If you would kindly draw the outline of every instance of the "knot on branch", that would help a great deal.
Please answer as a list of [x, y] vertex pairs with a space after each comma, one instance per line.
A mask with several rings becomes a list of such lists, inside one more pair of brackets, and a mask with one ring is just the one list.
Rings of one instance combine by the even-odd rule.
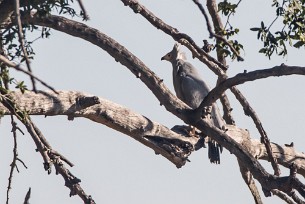
[[[68, 171], [69, 176], [68, 177], [70, 178], [66, 178], [65, 176], [65, 186], [68, 186], [66, 187], [70, 188], [70, 192], [69, 196], [71, 197], [78, 194], [79, 190], [78, 188], [81, 181], [80, 179], [74, 176], [69, 172]], [[68, 175], [64, 175], [66, 176]]]
[[45, 171], [49, 172], [47, 173], [50, 174], [51, 174], [51, 170], [52, 162], [44, 162], [43, 164]]
[[81, 108], [85, 108], [98, 104], [100, 104], [100, 101], [98, 97], [96, 96], [89, 97], [85, 96], [80, 96], [82, 97], [77, 97], [76, 100], [76, 105]]
[[135, 12], [133, 13], [140, 13], [142, 10], [141, 4], [140, 6], [137, 2], [127, 2], [129, 3], [126, 2], [125, 6], [129, 5], [131, 9]]
[[296, 177], [298, 167], [297, 166], [295, 163], [293, 163], [289, 166], [290, 170], [290, 174], [289, 178], [290, 176], [290, 180], [297, 178]]
[[89, 195], [86, 199], [85, 204], [95, 204], [95, 201], [93, 200], [91, 195]]

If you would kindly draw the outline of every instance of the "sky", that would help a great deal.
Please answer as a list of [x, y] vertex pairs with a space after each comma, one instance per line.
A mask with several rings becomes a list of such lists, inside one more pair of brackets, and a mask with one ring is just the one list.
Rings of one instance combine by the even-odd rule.
[[[180, 169], [161, 156], [154, 155], [154, 151], [129, 137], [100, 124], [81, 118], [76, 118], [72, 121], [68, 121], [66, 116], [43, 117], [33, 115], [33, 119], [55, 149], [71, 160], [76, 165], [69, 170], [82, 181], [81, 186], [98, 203], [126, 204], [139, 203], [197, 204], [208, 203], [254, 203], [250, 192], [242, 179], [235, 156], [225, 150], [221, 156], [221, 165], [210, 164], [207, 156], [207, 149], [201, 149], [190, 156], [190, 162]], [[125, 106], [170, 128], [183, 122], [164, 109], [149, 89], [125, 67], [118, 63], [103, 50], [83, 40], [52, 30], [50, 38], [36, 41], [33, 46], [37, 55], [31, 64], [35, 74], [59, 90], [81, 91], [99, 96]], [[151, 70], [157, 74], [173, 92], [171, 64], [160, 60], [162, 56], [172, 49], [174, 42], [172, 38], [150, 25], [142, 16], [134, 14], [132, 10], [120, 1], [109, 0], [99, 1], [88, 0], [84, 2], [91, 19], [87, 24], [112, 37], [144, 62]], [[305, 98], [303, 88], [305, 84], [304, 76], [290, 76], [278, 78], [270, 78], [248, 83], [238, 86], [258, 114], [271, 141], [282, 145], [293, 141], [297, 151], [304, 152]], [[73, 204], [82, 203], [79, 197], [69, 197], [69, 189], [64, 186], [63, 179], [53, 172], [50, 176], [44, 171], [41, 156], [35, 152], [35, 146], [29, 135], [18, 134], [18, 156], [27, 164], [28, 170], [19, 164], [20, 173], [15, 172], [10, 195], [10, 203], [22, 203], [28, 188], [32, 188], [30, 203], [42, 203], [46, 204], [57, 203]], [[272, 23], [274, 11], [270, 7], [271, 2], [258, 0], [242, 2], [235, 15], [231, 17], [231, 24], [241, 29], [236, 39], [244, 45], [244, 63], [228, 60], [229, 68], [228, 75], [233, 76], [246, 70], [250, 71], [269, 68], [282, 64], [304, 66], [304, 49], [290, 49], [287, 57], [272, 57], [271, 60], [257, 52], [262, 44], [256, 38], [256, 34], [248, 29], [258, 26], [262, 20]], [[167, 23], [190, 36], [201, 46], [203, 39], [208, 39], [204, 18], [191, 0], [157, 0], [153, 1], [141, 0], [142, 4]], [[0, 133], [1, 144], [5, 144], [0, 150], [1, 171], [0, 176], [0, 203], [5, 203], [9, 171], [9, 166], [12, 160], [12, 148], [13, 142], [9, 117], [1, 118]], [[241, 107], [232, 94], [228, 93], [233, 109], [233, 115], [238, 127], [248, 129], [253, 138], [260, 138], [251, 119], [244, 115]], [[196, 59], [192, 59], [190, 53], [184, 48], [190, 62], [199, 69], [200, 73], [210, 86], [214, 87], [217, 79], [207, 67]], [[264, 203], [272, 204], [283, 202], [276, 197], [266, 198], [261, 194]], [[27, 77], [17, 73], [15, 79], [28, 81]], [[262, 162], [268, 171], [272, 173], [271, 165], [266, 162]], [[40, 34], [34, 33], [28, 37], [34, 39]], [[281, 166], [283, 175], [288, 175], [287, 171]], [[78, 17], [73, 20], [82, 21]], [[46, 87], [39, 86], [43, 91]]]

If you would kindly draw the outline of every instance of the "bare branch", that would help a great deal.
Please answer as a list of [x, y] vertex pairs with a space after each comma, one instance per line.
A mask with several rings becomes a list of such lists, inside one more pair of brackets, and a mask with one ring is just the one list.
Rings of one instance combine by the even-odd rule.
[[263, 203], [261, 199], [261, 197], [254, 181], [253, 177], [251, 173], [243, 164], [243, 162], [238, 160], [238, 162], [240, 169], [241, 174], [252, 195], [256, 204], [261, 204]]
[[89, 16], [83, 4], [82, 0], [77, 0], [81, 9], [81, 10], [83, 14], [82, 13], [83, 17], [83, 20], [89, 20]]
[[295, 204], [295, 202], [288, 196], [284, 193], [278, 190], [274, 189], [270, 191], [272, 192], [272, 193], [280, 198], [286, 202], [286, 203], [291, 204]]
[[28, 192], [27, 192], [25, 197], [24, 202], [23, 204], [29, 204], [29, 200], [31, 195], [31, 188], [29, 188]]
[[5, 90], [0, 90], [2, 95], [2, 99], [1, 104], [12, 114], [13, 114], [24, 124], [36, 145], [38, 151], [41, 155], [43, 157], [45, 170], [50, 174], [51, 172], [51, 165], [54, 164], [57, 173], [61, 174], [65, 181], [65, 185], [70, 189], [70, 196], [77, 195], [86, 203], [91, 204], [95, 204], [94, 200], [92, 199], [90, 195], [87, 195], [80, 185], [80, 180], [71, 173], [64, 165], [61, 160], [60, 156], [56, 155], [52, 152], [49, 144], [41, 132], [36, 125], [32, 122], [30, 118], [25, 111], [21, 111], [19, 104], [15, 102], [15, 99], [8, 95]]
[[288, 66], [284, 64], [279, 65], [281, 66], [276, 66], [271, 68], [263, 69], [250, 72], [237, 74], [236, 76], [227, 79], [221, 83], [209, 92], [209, 93], [198, 108], [198, 110], [202, 110], [205, 107], [210, 105], [216, 101], [227, 89], [231, 89], [233, 87], [237, 85], [243, 84], [243, 83], [257, 80], [276, 76], [276, 77], [294, 75], [305, 75], [305, 67], [297, 66]]
[[16, 133], [17, 127], [16, 121], [15, 123], [13, 116], [11, 114], [11, 121], [13, 137], [14, 142], [13, 151], [13, 160], [11, 164], [10, 165], [10, 172], [8, 180], [7, 193], [6, 204], [10, 203], [9, 202], [9, 193], [11, 189], [13, 174], [14, 170], [16, 166], [16, 162], [18, 158], [17, 145], [17, 131]]
[[[226, 23], [224, 27], [225, 29], [229, 23], [229, 25], [230, 25], [229, 21], [231, 16], [234, 12], [232, 11], [228, 14], [227, 18]], [[237, 8], [241, 2], [241, 0], [239, 0], [237, 4], [236, 5]]]
[[[183, 166], [200, 138], [186, 137], [177, 133], [158, 123], [150, 120], [146, 117], [131, 111], [119, 105], [101, 98], [99, 98], [100, 103], [89, 107], [84, 108], [78, 105], [78, 98], [83, 97], [91, 97], [80, 92], [67, 92], [59, 91], [59, 95], [48, 92], [38, 92], [38, 94], [28, 91], [23, 94], [16, 92], [12, 92], [11, 95], [22, 110], [26, 110], [31, 115], [66, 115], [70, 118], [77, 117], [84, 117], [107, 126], [130, 136], [145, 145], [151, 148], [156, 152], [168, 159], [178, 167]], [[29, 102], [33, 100], [35, 96], [35, 106]], [[4, 115], [9, 112], [4, 111]], [[168, 148], [172, 148], [169, 152]], [[1, 105], [0, 110], [2, 111]]]
[[[125, 134], [130, 136], [164, 156], [175, 164], [182, 164], [181, 159], [183, 151], [190, 153], [193, 151], [190, 147], [197, 142], [194, 137], [189, 138], [176, 134], [159, 124], [149, 120], [145, 117], [131, 111], [121, 106], [100, 98], [101, 103], [84, 109], [77, 107], [76, 102], [78, 97], [85, 96], [79, 92], [59, 92], [58, 95], [51, 92], [41, 92], [37, 94], [27, 91], [24, 95], [19, 92], [12, 92], [10, 96], [24, 109], [28, 110], [29, 114], [38, 115], [66, 115], [76, 117], [84, 117], [89, 119], [106, 125]], [[287, 187], [296, 189], [298, 192], [302, 193], [304, 185], [299, 182], [296, 178], [292, 180], [287, 177], [276, 177], [269, 174], [260, 165], [255, 158], [268, 159], [266, 150], [262, 144], [256, 140], [251, 140], [251, 145], [247, 148], [239, 144], [244, 138], [245, 130], [240, 135], [236, 130], [228, 128], [226, 134], [219, 130], [200, 120], [196, 126], [207, 134], [213, 136], [214, 139], [243, 161], [243, 163], [252, 173], [255, 178], [267, 189], [278, 189], [288, 194]], [[305, 171], [305, 155], [302, 153], [298, 153], [291, 151], [291, 147], [284, 147], [273, 145], [272, 149], [280, 163], [283, 162], [283, 165], [290, 165], [292, 160], [300, 169], [296, 170], [303, 175]], [[0, 107], [4, 114], [8, 114], [9, 110]], [[161, 142], [151, 139], [149, 138], [159, 138]], [[169, 150], [167, 148], [173, 145], [176, 147]], [[254, 149], [245, 152], [244, 148]], [[30, 103], [35, 98], [36, 104]], [[171, 152], [178, 147], [178, 152]], [[252, 156], [249, 152], [254, 152]], [[292, 158], [288, 157], [290, 154]]]
[[209, 67], [216, 75], [221, 75], [225, 73], [222, 71], [228, 69], [222, 64], [214, 58], [209, 55], [205, 52], [195, 43], [191, 37], [184, 33], [179, 32], [178, 29], [174, 28], [167, 24], [142, 5], [136, 0], [121, 0], [124, 4], [125, 6], [129, 6], [135, 13], [139, 13], [140, 14], [149, 21], [152, 25], [161, 30], [172, 37], [174, 40], [178, 41], [182, 44], [184, 45], [192, 52], [193, 56], [197, 58]]
[[[22, 26], [20, 16], [20, 4], [19, 0], [14, 0], [15, 12], [16, 18], [15, 18], [18, 29], [18, 34], [20, 46], [21, 46], [24, 57], [28, 70], [29, 73], [32, 73], [32, 71], [29, 58], [28, 59], [28, 54], [25, 48], [24, 36], [23, 35], [22, 30]], [[33, 87], [33, 90], [36, 91], [36, 87], [35, 82], [36, 84], [35, 80], [31, 74], [30, 76]]]

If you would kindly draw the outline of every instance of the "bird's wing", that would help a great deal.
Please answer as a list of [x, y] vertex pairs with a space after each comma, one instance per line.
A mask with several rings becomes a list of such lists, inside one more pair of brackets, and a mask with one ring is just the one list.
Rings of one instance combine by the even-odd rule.
[[[178, 72], [180, 78], [181, 92], [183, 96], [183, 101], [193, 108], [197, 108], [205, 97], [206, 97], [210, 90], [210, 89], [206, 83], [201, 79], [199, 74], [193, 66], [193, 65], [187, 62], [182, 63], [181, 61], [181, 65], [182, 69]], [[211, 118], [211, 122], [216, 126], [221, 129], [223, 127], [224, 123], [219, 110], [216, 103], [212, 103]]]
[[174, 82], [179, 84], [173, 84], [180, 89], [176, 91], [179, 98], [191, 107], [193, 108], [197, 108], [200, 104], [205, 96], [208, 94], [209, 90], [208, 86], [207, 86], [203, 80], [201, 80], [199, 75], [196, 70], [190, 63], [179, 60], [177, 64], [178, 68], [179, 67], [176, 78], [179, 79]]

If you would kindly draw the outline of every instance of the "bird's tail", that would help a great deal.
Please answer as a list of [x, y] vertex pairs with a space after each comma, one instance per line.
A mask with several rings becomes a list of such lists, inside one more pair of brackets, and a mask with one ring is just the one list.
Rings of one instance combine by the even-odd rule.
[[211, 163], [220, 164], [220, 154], [222, 151], [222, 149], [221, 145], [219, 145], [216, 141], [210, 140], [208, 142], [208, 156], [210, 160]]
[[[210, 160], [211, 163], [220, 164], [220, 153], [221, 153], [223, 149], [222, 146], [215, 141], [209, 139], [208, 144], [208, 156]], [[225, 123], [221, 115], [216, 103], [213, 103], [212, 106], [211, 116], [212, 124], [216, 126], [217, 128], [222, 129], [225, 124]]]

